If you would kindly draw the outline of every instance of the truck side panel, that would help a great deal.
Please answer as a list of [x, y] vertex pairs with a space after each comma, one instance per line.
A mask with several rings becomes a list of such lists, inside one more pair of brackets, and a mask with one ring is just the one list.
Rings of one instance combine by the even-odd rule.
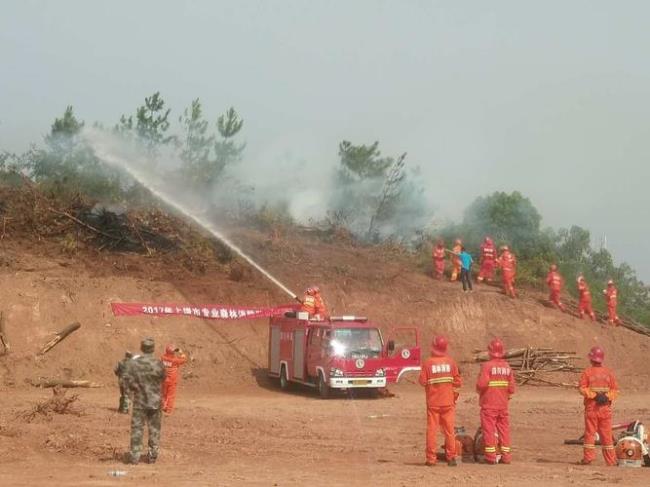
[[299, 380], [305, 380], [305, 375], [304, 373], [305, 369], [304, 359], [305, 349], [305, 329], [297, 329], [294, 331], [293, 366], [293, 377]]
[[275, 374], [280, 374], [280, 345], [281, 331], [279, 326], [270, 326], [270, 339], [269, 362], [269, 369], [270, 373]]

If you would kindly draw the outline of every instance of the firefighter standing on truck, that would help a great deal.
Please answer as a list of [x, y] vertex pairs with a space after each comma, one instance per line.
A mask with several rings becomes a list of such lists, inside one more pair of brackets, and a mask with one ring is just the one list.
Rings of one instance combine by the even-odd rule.
[[481, 429], [483, 434], [485, 449], [485, 462], [492, 465], [497, 463], [497, 445], [501, 448], [501, 463], [507, 464], [511, 463], [511, 450], [510, 429], [508, 405], [510, 399], [515, 392], [515, 382], [513, 372], [508, 362], [504, 359], [505, 351], [503, 343], [500, 339], [495, 338], [488, 345], [490, 360], [482, 364], [476, 387], [479, 397]]
[[455, 419], [455, 406], [461, 385], [461, 377], [455, 361], [447, 355], [448, 344], [447, 339], [441, 336], [435, 336], [432, 343], [431, 357], [423, 362], [418, 382], [425, 387], [427, 411], [426, 458], [426, 466], [434, 466], [437, 461], [436, 435], [439, 425], [442, 430], [445, 440], [445, 456], [449, 466], [456, 466]]
[[187, 362], [187, 357], [179, 348], [169, 343], [166, 347], [165, 353], [161, 357], [165, 370], [165, 377], [162, 388], [162, 409], [164, 413], [171, 414], [174, 408], [176, 391], [179, 377], [179, 368]]
[[603, 456], [608, 466], [616, 466], [617, 462], [613, 443], [612, 422], [612, 402], [617, 398], [619, 391], [615, 376], [611, 370], [603, 366], [605, 354], [601, 347], [595, 345], [588, 354], [591, 366], [584, 370], [580, 379], [579, 386], [580, 393], [584, 398], [585, 415], [584, 452], [583, 457], [578, 464], [589, 465], [596, 459], [595, 447], [596, 432], [600, 436]]
[[326, 317], [327, 313], [324, 301], [321, 295], [320, 290], [317, 286], [309, 286], [306, 290], [303, 298], [301, 302], [302, 304], [301, 311], [308, 312], [311, 318], [321, 319]]

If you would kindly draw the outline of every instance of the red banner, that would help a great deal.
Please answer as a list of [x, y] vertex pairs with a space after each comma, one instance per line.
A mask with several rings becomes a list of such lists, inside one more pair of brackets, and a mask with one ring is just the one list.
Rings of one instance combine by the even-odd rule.
[[268, 317], [280, 315], [287, 311], [295, 311], [296, 305], [288, 305], [272, 308], [246, 307], [238, 307], [212, 304], [204, 305], [157, 304], [143, 303], [111, 303], [112, 312], [116, 316], [135, 316], [139, 315], [162, 316], [180, 316], [193, 317], [205, 319], [220, 319], [225, 320], [248, 319], [269, 318]]

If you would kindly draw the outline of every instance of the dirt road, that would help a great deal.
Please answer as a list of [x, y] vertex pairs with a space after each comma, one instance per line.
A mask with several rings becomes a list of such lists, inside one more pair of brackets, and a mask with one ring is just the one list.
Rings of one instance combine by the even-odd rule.
[[[176, 413], [164, 421], [162, 453], [157, 465], [124, 465], [117, 460], [128, 444], [129, 417], [114, 413], [118, 391], [109, 389], [79, 391], [82, 416], [54, 415], [50, 420], [37, 416], [30, 424], [18, 416], [52, 393], [39, 390], [3, 390], [2, 395], [11, 394], [12, 401], [2, 401], [0, 413], [0, 486], [70, 485], [106, 486], [111, 485], [293, 485], [409, 485], [553, 486], [573, 485], [646, 485], [650, 477], [650, 469], [605, 468], [600, 457], [595, 467], [578, 467], [573, 464], [580, 456], [580, 447], [562, 445], [563, 439], [581, 435], [581, 408], [579, 396], [569, 390], [525, 388], [512, 401], [515, 463], [508, 466], [490, 466], [467, 464], [452, 468], [442, 465], [432, 468], [423, 467], [424, 430], [425, 420], [422, 391], [416, 385], [406, 384], [393, 388], [396, 397], [384, 399], [365, 398], [321, 400], [307, 391], [279, 392], [263, 382], [258, 386], [196, 393], [187, 388], [181, 390]], [[639, 418], [650, 421], [646, 395], [623, 395], [617, 406], [615, 418], [619, 420]], [[461, 395], [457, 421], [473, 433], [477, 425], [477, 400], [470, 388]], [[126, 477], [112, 478], [106, 473], [115, 469], [127, 471]]]

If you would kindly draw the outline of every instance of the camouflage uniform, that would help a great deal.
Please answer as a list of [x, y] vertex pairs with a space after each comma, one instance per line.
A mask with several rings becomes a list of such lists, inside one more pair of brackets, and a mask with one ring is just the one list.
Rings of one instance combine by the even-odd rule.
[[152, 339], [144, 339], [141, 345], [142, 355], [127, 362], [124, 378], [128, 390], [133, 396], [133, 407], [131, 425], [130, 459], [131, 463], [138, 463], [142, 449], [144, 427], [148, 424], [149, 436], [148, 443], [149, 449], [148, 456], [150, 464], [155, 462], [158, 456], [161, 424], [161, 388], [165, 373], [163, 364], [159, 359], [153, 356], [154, 348], [154, 343]]
[[132, 359], [133, 355], [129, 352], [126, 352], [124, 358], [115, 365], [114, 372], [117, 377], [120, 391], [120, 399], [118, 409], [118, 413], [128, 414], [130, 403], [128, 392], [124, 378], [124, 375], [126, 371], [127, 362]]

